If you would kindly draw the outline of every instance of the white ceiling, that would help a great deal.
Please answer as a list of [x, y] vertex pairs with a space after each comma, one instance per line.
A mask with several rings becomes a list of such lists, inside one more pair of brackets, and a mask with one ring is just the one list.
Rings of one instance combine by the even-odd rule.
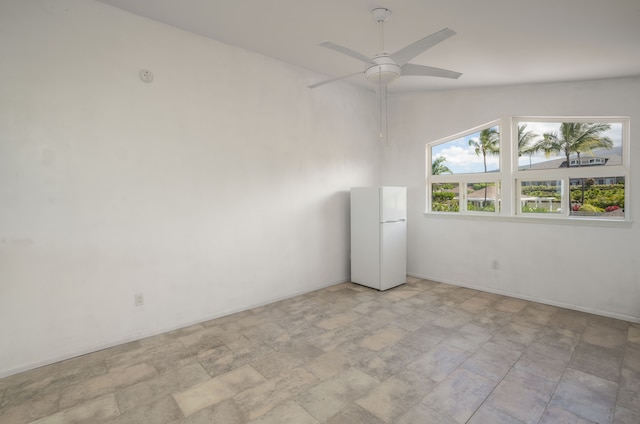
[[[377, 6], [392, 10], [392, 16], [384, 27], [385, 50], [391, 53], [423, 37], [446, 27], [456, 30], [457, 34], [416, 57], [411, 63], [449, 69], [463, 73], [458, 80], [430, 77], [402, 77], [389, 86], [389, 91], [437, 90], [511, 84], [566, 81], [632, 76], [640, 75], [640, 0], [224, 0], [100, 0], [107, 3], [143, 16], [317, 72], [321, 80], [345, 75], [365, 69], [362, 62], [318, 45], [322, 41], [331, 41], [370, 56], [380, 52], [379, 28], [369, 11]], [[351, 83], [371, 87], [362, 74], [345, 80]]]

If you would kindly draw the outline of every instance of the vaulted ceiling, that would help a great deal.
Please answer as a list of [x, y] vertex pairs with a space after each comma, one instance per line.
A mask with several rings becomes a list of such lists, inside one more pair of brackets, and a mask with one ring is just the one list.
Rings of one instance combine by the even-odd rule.
[[[463, 73], [459, 79], [403, 76], [388, 87], [390, 92], [425, 91], [513, 84], [570, 81], [640, 75], [640, 0], [267, 0], [100, 0], [103, 2], [164, 23], [317, 72], [319, 81], [364, 70], [364, 62], [317, 45], [324, 41], [330, 41], [371, 57], [380, 52], [379, 24], [372, 18], [370, 11], [378, 6], [392, 10], [391, 18], [384, 25], [384, 48], [391, 53], [425, 36], [447, 27], [458, 33], [412, 59], [411, 63], [449, 69]], [[356, 75], [344, 81], [372, 88], [363, 75]]]

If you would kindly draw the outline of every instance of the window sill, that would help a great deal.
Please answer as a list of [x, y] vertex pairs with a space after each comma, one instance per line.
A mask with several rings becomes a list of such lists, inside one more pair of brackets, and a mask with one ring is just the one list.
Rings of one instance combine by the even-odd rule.
[[441, 212], [437, 213], [429, 212], [423, 212], [424, 217], [430, 219], [441, 219], [464, 220], [502, 222], [561, 225], [622, 228], [631, 228], [634, 221], [628, 220], [594, 219], [575, 217], [570, 218], [522, 216], [512, 216], [493, 214], [489, 215], [473, 214], [462, 214]]

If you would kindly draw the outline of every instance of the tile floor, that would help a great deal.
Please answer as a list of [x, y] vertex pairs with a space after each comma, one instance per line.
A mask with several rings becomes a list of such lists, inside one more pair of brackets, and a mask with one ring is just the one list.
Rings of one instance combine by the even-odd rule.
[[410, 278], [408, 284], [383, 292], [347, 283], [48, 366], [0, 380], [0, 422], [51, 424], [84, 423], [225, 423], [329, 424], [346, 423], [446, 424], [451, 423], [640, 423], [640, 325], [526, 301], [428, 281]]

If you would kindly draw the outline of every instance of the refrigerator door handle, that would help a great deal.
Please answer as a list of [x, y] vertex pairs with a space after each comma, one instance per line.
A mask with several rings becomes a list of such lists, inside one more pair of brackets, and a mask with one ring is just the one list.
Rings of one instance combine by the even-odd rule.
[[394, 220], [384, 221], [380, 222], [383, 224], [388, 223], [405, 222], [407, 220], [405, 219], [400, 219], [398, 220]]

